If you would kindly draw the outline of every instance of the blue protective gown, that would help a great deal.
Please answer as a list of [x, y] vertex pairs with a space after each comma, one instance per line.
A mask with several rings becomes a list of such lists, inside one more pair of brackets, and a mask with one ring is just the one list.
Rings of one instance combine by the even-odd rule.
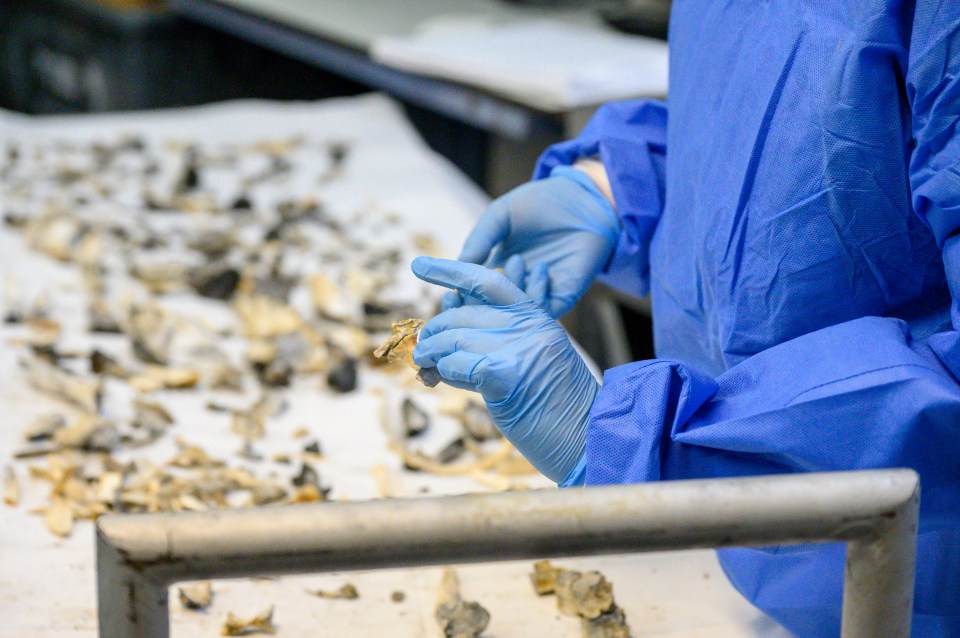
[[[923, 482], [914, 622], [915, 637], [960, 637], [960, 188], [960, 0], [679, 0], [671, 18], [670, 102], [624, 102], [604, 106], [577, 139], [551, 147], [540, 160], [535, 178], [584, 156], [599, 156], [607, 170], [624, 229], [604, 278], [633, 294], [652, 294], [657, 358], [610, 369], [591, 413], [584, 463], [570, 482], [591, 484], [905, 466], [917, 469]], [[721, 550], [725, 573], [742, 594], [799, 636], [838, 636], [840, 623], [843, 545]]]

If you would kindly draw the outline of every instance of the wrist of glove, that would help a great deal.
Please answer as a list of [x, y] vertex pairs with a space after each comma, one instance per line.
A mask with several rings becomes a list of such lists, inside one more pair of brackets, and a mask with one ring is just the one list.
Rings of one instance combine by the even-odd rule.
[[[463, 296], [481, 302], [447, 310], [428, 322], [422, 329], [413, 359], [419, 366], [436, 367], [441, 377], [450, 385], [479, 392], [485, 400], [493, 420], [504, 435], [541, 472], [556, 482], [563, 482], [583, 455], [590, 408], [600, 387], [563, 329], [540, 305], [505, 276], [481, 266], [454, 261], [420, 257], [413, 262], [413, 273], [423, 280], [453, 289]], [[540, 264], [526, 277], [528, 286], [540, 291], [549, 289], [546, 265]]]

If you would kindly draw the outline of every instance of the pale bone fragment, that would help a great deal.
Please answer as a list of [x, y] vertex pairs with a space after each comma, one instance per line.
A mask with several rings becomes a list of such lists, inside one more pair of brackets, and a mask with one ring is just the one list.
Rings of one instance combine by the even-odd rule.
[[583, 638], [631, 638], [630, 629], [627, 623], [624, 611], [619, 607], [614, 605], [612, 609], [602, 614], [594, 619], [581, 618], [581, 630]]
[[129, 334], [134, 352], [140, 359], [148, 363], [164, 365], [169, 362], [171, 345], [175, 337], [176, 327], [172, 317], [156, 303], [149, 302], [144, 304], [134, 304], [130, 306], [128, 314]]
[[101, 297], [96, 297], [90, 303], [88, 307], [88, 315], [89, 331], [97, 333], [119, 333], [123, 331], [105, 299]]
[[305, 590], [310, 594], [316, 597], [328, 599], [338, 599], [351, 600], [359, 598], [359, 594], [355, 586], [350, 583], [346, 583], [338, 589], [334, 590]]
[[5, 504], [9, 506], [16, 506], [20, 500], [20, 487], [14, 469], [10, 466], [6, 466], [4, 470], [3, 491], [3, 499]]
[[162, 389], [187, 389], [195, 387], [200, 381], [200, 373], [194, 369], [179, 367], [170, 367], [155, 365], [148, 365], [138, 374], [127, 380], [131, 387], [141, 392], [147, 393]]
[[95, 349], [90, 356], [90, 368], [93, 373], [121, 379], [127, 379], [132, 376], [132, 372], [122, 365], [114, 358], [99, 350]]
[[288, 305], [278, 301], [262, 295], [238, 295], [234, 301], [234, 308], [242, 324], [246, 336], [251, 339], [268, 339], [275, 338], [283, 334], [299, 330], [303, 324], [303, 320], [297, 311]]
[[402, 495], [402, 491], [399, 486], [397, 479], [384, 464], [378, 464], [371, 468], [371, 472], [377, 485], [378, 493], [381, 498], [395, 498]]
[[238, 369], [227, 363], [221, 363], [213, 366], [208, 370], [207, 377], [207, 383], [211, 389], [238, 392], [243, 390], [243, 373]]
[[456, 418], [462, 425], [466, 434], [476, 441], [482, 441], [502, 437], [484, 403], [475, 399], [476, 395], [467, 391], [451, 388], [441, 400], [438, 411], [442, 414]]
[[28, 383], [37, 390], [74, 405], [90, 413], [97, 413], [99, 409], [102, 387], [100, 379], [76, 376], [58, 368], [46, 361], [35, 359], [26, 359], [21, 362]]
[[185, 263], [174, 261], [148, 261], [142, 260], [131, 265], [129, 274], [143, 283], [150, 292], [160, 294], [171, 292], [182, 288], [188, 276], [189, 266]]
[[269, 609], [248, 620], [239, 619], [232, 612], [228, 612], [227, 618], [221, 629], [221, 635], [226, 636], [240, 636], [261, 633], [272, 635], [276, 633], [276, 628], [273, 622], [274, 607], [272, 605]]
[[315, 485], [308, 484], [296, 488], [290, 499], [290, 503], [311, 503], [325, 501], [325, 492]]
[[89, 228], [77, 219], [62, 213], [53, 213], [29, 220], [24, 232], [28, 245], [33, 249], [61, 261], [69, 261], [73, 251]]
[[171, 466], [183, 468], [211, 468], [222, 467], [226, 464], [221, 460], [211, 457], [206, 451], [199, 447], [194, 445], [181, 445], [180, 451], [166, 464]]
[[212, 603], [213, 594], [212, 583], [209, 581], [199, 581], [201, 582], [190, 583], [178, 588], [178, 597], [180, 602], [185, 609], [194, 610], [203, 610], [208, 608]]
[[557, 578], [556, 593], [559, 611], [564, 614], [579, 616], [588, 619], [593, 619], [610, 610], [614, 603], [612, 586], [603, 575], [595, 571], [582, 573], [568, 569]]
[[27, 320], [26, 324], [29, 330], [27, 342], [31, 347], [38, 348], [51, 348], [55, 346], [61, 335], [62, 329], [60, 323], [54, 320], [44, 317], [35, 317]]
[[416, 471], [423, 471], [443, 475], [470, 475], [493, 468], [500, 462], [513, 454], [515, 448], [507, 441], [503, 441], [500, 449], [471, 463], [456, 465], [447, 465], [430, 458], [418, 451], [411, 451], [396, 443], [391, 444], [391, 448], [400, 456], [405, 466]]
[[339, 322], [355, 322], [359, 320], [361, 314], [360, 309], [360, 304], [352, 298], [348, 297], [344, 288], [322, 273], [315, 273], [309, 277], [307, 283], [310, 293], [312, 304], [315, 311], [319, 316]]
[[36, 417], [29, 425], [24, 432], [24, 439], [30, 442], [37, 442], [51, 439], [55, 432], [66, 425], [66, 419], [60, 414], [52, 413]]
[[547, 595], [555, 593], [559, 576], [567, 570], [562, 568], [556, 567], [548, 560], [541, 560], [534, 563], [534, 571], [531, 575], [531, 580], [537, 594], [541, 596]]
[[113, 505], [116, 501], [124, 482], [124, 474], [120, 472], [109, 471], [101, 474], [98, 480], [94, 496], [95, 500], [104, 504]]
[[58, 536], [65, 538], [69, 536], [72, 530], [74, 521], [73, 511], [70, 503], [66, 500], [62, 498], [53, 498], [44, 511], [44, 522], [49, 531]]
[[108, 451], [117, 445], [119, 437], [116, 426], [96, 416], [90, 415], [85, 415], [80, 417], [72, 424], [66, 427], [58, 429], [53, 436], [53, 443], [63, 448]]
[[490, 613], [477, 602], [463, 600], [461, 595], [459, 581], [454, 568], [444, 568], [435, 611], [435, 616], [446, 638], [476, 638], [481, 635], [488, 625], [490, 620]]
[[372, 349], [370, 338], [366, 331], [356, 326], [344, 324], [331, 323], [327, 325], [323, 325], [322, 331], [327, 336], [331, 343], [344, 351], [352, 358], [359, 359], [368, 356]]
[[425, 323], [419, 319], [406, 319], [392, 323], [390, 336], [373, 353], [375, 358], [385, 358], [390, 362], [402, 361], [417, 372], [417, 379], [424, 385], [428, 387], [434, 387], [441, 381], [436, 368], [422, 368], [414, 362], [412, 354], [417, 342], [419, 332]]
[[4, 276], [4, 310], [3, 319], [4, 323], [15, 324], [22, 322], [26, 314], [24, 301], [22, 297], [20, 285], [18, 281], [9, 275]]

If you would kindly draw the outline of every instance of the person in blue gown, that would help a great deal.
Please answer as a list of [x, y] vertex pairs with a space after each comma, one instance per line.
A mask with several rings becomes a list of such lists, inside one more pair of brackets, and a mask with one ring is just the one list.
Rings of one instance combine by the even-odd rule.
[[[492, 203], [469, 235], [459, 261], [419, 258], [411, 266], [418, 277], [454, 290], [444, 299], [444, 310], [424, 327], [414, 356], [418, 365], [435, 366], [448, 384], [481, 392], [499, 428], [544, 474], [564, 486], [890, 467], [914, 467], [923, 481], [912, 633], [920, 637], [960, 637], [960, 110], [960, 2], [941, 0], [770, 0], [766, 2], [689, 0], [673, 3], [669, 102], [631, 101], [604, 105], [577, 138], [548, 148], [537, 164], [533, 180]], [[844, 550], [842, 544], [720, 550], [721, 565], [743, 596], [801, 637], [839, 636]], [[598, 385], [557, 322], [595, 279], [637, 295], [651, 294], [657, 358], [612, 368]]]

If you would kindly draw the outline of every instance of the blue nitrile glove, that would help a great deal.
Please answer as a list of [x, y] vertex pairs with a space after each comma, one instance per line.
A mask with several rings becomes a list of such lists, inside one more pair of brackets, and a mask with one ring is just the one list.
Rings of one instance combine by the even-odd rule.
[[[529, 265], [543, 263], [549, 268], [550, 292], [546, 308], [553, 317], [559, 317], [572, 308], [610, 259], [617, 244], [621, 225], [618, 217], [608, 201], [587, 175], [580, 170], [565, 166], [553, 168], [549, 178], [524, 184], [494, 201], [486, 210], [466, 240], [460, 256], [461, 261], [497, 268], [504, 267], [510, 256], [521, 255]], [[452, 292], [443, 299], [443, 308], [447, 309], [471, 302]]]
[[[483, 397], [494, 421], [507, 439], [542, 473], [558, 483], [565, 480], [583, 456], [589, 413], [599, 386], [559, 323], [506, 277], [485, 267], [456, 261], [419, 257], [413, 261], [412, 270], [422, 280], [450, 288], [484, 303], [450, 309], [435, 317], [422, 328], [414, 354], [414, 361], [421, 366], [437, 368], [442, 378], [450, 385], [479, 392]], [[545, 290], [548, 276], [545, 264], [538, 264], [527, 276], [527, 288]]]

